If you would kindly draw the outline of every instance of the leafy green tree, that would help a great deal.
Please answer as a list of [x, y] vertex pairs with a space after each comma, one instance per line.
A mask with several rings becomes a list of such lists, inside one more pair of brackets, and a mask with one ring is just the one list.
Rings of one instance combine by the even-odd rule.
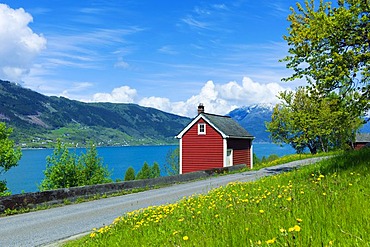
[[344, 99], [340, 99], [336, 94], [332, 94], [328, 97], [322, 98], [309, 92], [307, 89], [300, 87], [296, 92], [286, 91], [279, 94], [281, 101], [274, 109], [271, 122], [265, 124], [269, 132], [271, 139], [276, 143], [285, 143], [290, 144], [299, 154], [307, 147], [313, 155], [320, 150], [326, 152], [330, 149], [341, 148], [354, 138], [355, 133], [361, 125], [361, 120], [354, 112], [350, 110], [351, 105]]
[[151, 175], [151, 171], [150, 167], [147, 162], [144, 162], [143, 166], [139, 172], [138, 173], [136, 177], [136, 179], [149, 179]]
[[103, 166], [102, 161], [98, 156], [96, 149], [93, 144], [87, 149], [87, 152], [79, 157], [74, 153], [70, 153], [70, 152], [64, 143], [63, 145], [58, 139], [52, 155], [46, 158], [47, 162], [46, 169], [44, 172], [45, 176], [39, 187], [40, 191], [62, 188], [66, 188], [80, 186], [103, 183], [111, 181], [109, 177], [110, 173], [107, 168]]
[[66, 188], [80, 186], [82, 183], [82, 166], [78, 163], [76, 154], [70, 153], [65, 144], [63, 145], [60, 140], [57, 140], [57, 143], [52, 155], [46, 158], [47, 163], [46, 168], [44, 172], [45, 177], [41, 183], [39, 187], [40, 191], [62, 188]]
[[158, 163], [156, 162], [155, 161], [153, 165], [150, 169], [150, 178], [156, 178], [160, 177], [160, 168]]
[[[297, 9], [291, 8], [291, 13], [288, 18], [290, 22], [289, 35], [284, 37], [289, 46], [289, 55], [282, 60], [287, 62], [287, 67], [294, 70], [293, 75], [284, 80], [293, 80], [299, 78], [305, 78], [311, 85], [313, 89], [318, 91], [323, 95], [328, 96], [330, 92], [338, 92], [342, 99], [349, 93], [356, 91], [358, 94], [352, 94], [352, 99], [349, 103], [357, 110], [359, 116], [370, 107], [369, 99], [370, 97], [370, 22], [370, 4], [368, 0], [337, 0], [337, 7], [333, 7], [332, 3], [328, 1], [305, 0], [304, 5], [297, 3]], [[318, 2], [318, 6], [314, 5]]]
[[[18, 165], [18, 161], [19, 161], [22, 155], [20, 149], [15, 149], [14, 146], [14, 141], [8, 138], [12, 132], [12, 128], [7, 128], [5, 123], [0, 122], [0, 175], [6, 172], [13, 167]], [[0, 196], [3, 196], [11, 194], [6, 186], [6, 181], [4, 180], [0, 182]]]
[[168, 176], [169, 175], [178, 175], [179, 173], [179, 148], [177, 148], [173, 150], [169, 150], [166, 155], [166, 162], [164, 165], [165, 170]]
[[252, 165], [257, 165], [261, 163], [261, 159], [259, 159], [257, 155], [255, 154], [257, 153], [253, 153], [253, 162], [254, 164]]
[[126, 171], [124, 179], [124, 181], [128, 181], [135, 180], [135, 172], [134, 168], [130, 166]]
[[270, 154], [266, 160], [266, 162], [271, 162], [279, 158], [279, 156], [275, 154], [271, 154], [271, 156]]
[[111, 173], [106, 166], [103, 165], [103, 161], [101, 157], [98, 156], [98, 153], [96, 147], [91, 141], [90, 145], [86, 151], [86, 153], [81, 155], [79, 159], [79, 164], [82, 168], [82, 184], [85, 185], [89, 185], [106, 183], [111, 181], [110, 177]]

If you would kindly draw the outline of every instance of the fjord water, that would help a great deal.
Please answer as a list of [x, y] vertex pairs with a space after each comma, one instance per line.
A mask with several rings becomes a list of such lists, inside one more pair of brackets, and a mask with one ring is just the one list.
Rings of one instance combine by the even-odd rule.
[[[162, 176], [166, 175], [164, 167], [167, 153], [176, 148], [178, 146], [172, 145], [163, 146], [135, 146], [113, 147], [98, 147], [97, 150], [99, 156], [103, 158], [103, 162], [112, 173], [112, 179], [114, 180], [118, 179], [123, 180], [125, 172], [129, 166], [132, 166], [137, 173], [146, 161], [150, 166], [156, 161], [160, 166]], [[11, 190], [12, 194], [17, 194], [23, 192], [34, 192], [38, 191], [37, 185], [40, 184], [44, 176], [43, 172], [46, 166], [46, 157], [53, 153], [53, 149], [28, 149], [21, 152], [23, 154], [18, 166], [10, 169], [7, 173], [0, 175], [0, 180], [6, 179], [8, 188]], [[294, 153], [294, 149], [289, 146], [282, 146], [284, 147], [269, 143], [256, 143], [253, 145], [254, 153], [260, 158], [274, 154], [281, 156]], [[73, 149], [78, 154], [85, 151], [84, 149]]]

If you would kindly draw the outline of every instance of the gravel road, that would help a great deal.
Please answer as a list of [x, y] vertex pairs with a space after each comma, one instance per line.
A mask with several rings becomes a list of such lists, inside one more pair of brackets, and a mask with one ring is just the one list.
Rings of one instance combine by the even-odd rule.
[[265, 176], [268, 176], [287, 171], [293, 168], [317, 162], [323, 158], [319, 157], [305, 160], [292, 162], [285, 164], [259, 170], [208, 178], [208, 179], [185, 183], [138, 193], [104, 199], [56, 208], [0, 218], [0, 247], [11, 246], [56, 246], [64, 240], [89, 233], [92, 229], [111, 224], [114, 219], [127, 212], [150, 206], [166, 204], [175, 202], [184, 197], [196, 194], [203, 194], [214, 188], [236, 181], [253, 181]]

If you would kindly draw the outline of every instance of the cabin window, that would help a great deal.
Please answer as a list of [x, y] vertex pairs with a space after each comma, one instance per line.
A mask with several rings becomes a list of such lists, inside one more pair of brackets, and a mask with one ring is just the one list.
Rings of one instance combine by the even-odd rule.
[[205, 135], [206, 133], [206, 125], [204, 123], [200, 123], [199, 125], [198, 123], [198, 135]]

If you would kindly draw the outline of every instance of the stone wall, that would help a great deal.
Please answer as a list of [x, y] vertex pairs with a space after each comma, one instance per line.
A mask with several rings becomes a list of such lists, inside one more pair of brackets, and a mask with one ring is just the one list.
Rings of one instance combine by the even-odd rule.
[[32, 208], [39, 205], [63, 203], [64, 200], [68, 200], [72, 201], [78, 198], [87, 198], [96, 195], [110, 194], [121, 191], [142, 188], [151, 188], [155, 186], [167, 185], [189, 181], [208, 177], [218, 173], [228, 172], [241, 169], [247, 167], [244, 165], [234, 166], [209, 170], [193, 172], [180, 175], [160, 177], [159, 178], [138, 180], [112, 183], [87, 186], [69, 188], [46, 191], [12, 195], [4, 197], [0, 197], [0, 213], [3, 213], [7, 209], [11, 209]]

